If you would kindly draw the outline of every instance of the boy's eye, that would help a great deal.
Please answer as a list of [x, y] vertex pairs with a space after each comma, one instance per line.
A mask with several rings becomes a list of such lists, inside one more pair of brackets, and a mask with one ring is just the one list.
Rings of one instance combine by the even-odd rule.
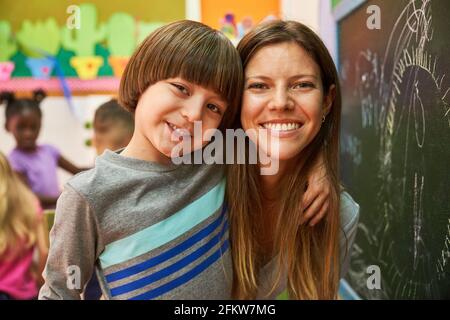
[[207, 104], [207, 108], [216, 113], [221, 114], [220, 108], [217, 106], [213, 104]]
[[264, 89], [268, 88], [266, 84], [262, 83], [252, 83], [248, 85], [248, 89]]
[[315, 87], [313, 83], [309, 82], [299, 82], [301, 83], [297, 83], [293, 85], [293, 88], [296, 89], [310, 88], [314, 88]]
[[189, 92], [187, 88], [182, 85], [176, 83], [172, 83], [172, 85], [178, 89], [178, 90], [184, 94], [189, 96]]

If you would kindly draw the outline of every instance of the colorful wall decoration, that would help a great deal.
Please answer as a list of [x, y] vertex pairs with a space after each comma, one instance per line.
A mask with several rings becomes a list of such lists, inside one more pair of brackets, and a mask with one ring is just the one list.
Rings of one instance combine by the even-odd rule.
[[[25, 91], [34, 89], [38, 84], [50, 90], [55, 89], [55, 80], [64, 78], [71, 89], [75, 88], [81, 91], [94, 91], [98, 90], [113, 91], [117, 89], [120, 77], [129, 58], [138, 44], [151, 32], [162, 25], [185, 17], [185, 0], [163, 1], [159, 0], [141, 1], [137, 0], [119, 1], [93, 0], [93, 3], [82, 3], [78, 1], [18, 0], [16, 1], [1, 1], [0, 15], [0, 89], [4, 90]], [[66, 22], [74, 12], [67, 9], [72, 5], [77, 5], [79, 16], [79, 28], [75, 28]]]
[[209, 0], [201, 0], [201, 12], [202, 22], [216, 29], [220, 29], [222, 22], [226, 14], [233, 14], [236, 22], [242, 21], [246, 18], [251, 18], [255, 24], [271, 15], [276, 16], [280, 15], [280, 0], [268, 0], [264, 1], [254, 0], [248, 0], [244, 1], [240, 0], [229, 0], [225, 1]]
[[201, 0], [201, 12], [202, 22], [216, 29], [220, 30], [231, 39], [236, 45], [246, 32], [252, 28], [256, 24], [264, 20], [279, 17], [280, 15], [280, 0], [269, 0], [265, 1], [251, 0], [242, 1], [236, 0], [221, 1], [209, 0]]

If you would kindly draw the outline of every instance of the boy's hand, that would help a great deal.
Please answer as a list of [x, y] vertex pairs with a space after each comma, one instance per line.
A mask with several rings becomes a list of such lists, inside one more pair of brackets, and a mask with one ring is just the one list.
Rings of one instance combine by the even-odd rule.
[[309, 225], [313, 226], [319, 222], [326, 214], [329, 206], [329, 197], [331, 189], [331, 185], [328, 178], [321, 154], [312, 169], [312, 171], [308, 177], [308, 187], [304, 194], [302, 203], [304, 210], [304, 215], [302, 221], [303, 224], [309, 221]]

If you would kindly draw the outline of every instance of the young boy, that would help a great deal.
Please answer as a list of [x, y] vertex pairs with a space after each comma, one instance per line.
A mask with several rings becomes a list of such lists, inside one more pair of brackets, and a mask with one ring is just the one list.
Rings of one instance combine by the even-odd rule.
[[[112, 99], [109, 101], [104, 103], [97, 108], [94, 116], [93, 127], [94, 131], [93, 142], [97, 155], [101, 155], [107, 149], [113, 151], [115, 151], [126, 147], [130, 141], [132, 137], [134, 129], [134, 122], [133, 115], [120, 106], [116, 99]], [[98, 300], [101, 296], [101, 290], [98, 281], [97, 276], [94, 274], [86, 286], [83, 297], [86, 300]]]
[[114, 151], [121, 149], [127, 146], [132, 137], [134, 129], [134, 119], [132, 114], [120, 106], [116, 99], [111, 99], [111, 100], [99, 106], [95, 113], [93, 124], [94, 133], [93, 142], [97, 155], [100, 155], [107, 149]]
[[[171, 161], [171, 150], [177, 143], [172, 137], [192, 136], [194, 121], [201, 121], [203, 133], [209, 129], [229, 127], [236, 115], [243, 87], [243, 72], [239, 57], [231, 42], [218, 32], [200, 23], [189, 21], [181, 21], [164, 26], [153, 33], [141, 44], [128, 63], [121, 82], [119, 98], [120, 103], [135, 114], [135, 129], [131, 141], [120, 154], [106, 150], [96, 161], [95, 168], [74, 177], [67, 185], [57, 204], [55, 224], [51, 232], [50, 252], [44, 275], [46, 281], [40, 292], [40, 299], [78, 299], [95, 268], [98, 276], [105, 299], [229, 299], [231, 294], [232, 268], [228, 237], [228, 221], [226, 208], [223, 204], [225, 186], [222, 167], [215, 165], [174, 165]], [[206, 144], [205, 137], [193, 136], [193, 147], [198, 150]]]

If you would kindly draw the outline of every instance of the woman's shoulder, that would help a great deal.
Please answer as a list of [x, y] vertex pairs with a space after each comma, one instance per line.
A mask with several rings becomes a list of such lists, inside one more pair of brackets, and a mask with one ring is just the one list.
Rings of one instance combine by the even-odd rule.
[[356, 226], [359, 219], [360, 206], [351, 196], [348, 192], [342, 190], [340, 197], [340, 211], [341, 225], [345, 231], [348, 231]]

